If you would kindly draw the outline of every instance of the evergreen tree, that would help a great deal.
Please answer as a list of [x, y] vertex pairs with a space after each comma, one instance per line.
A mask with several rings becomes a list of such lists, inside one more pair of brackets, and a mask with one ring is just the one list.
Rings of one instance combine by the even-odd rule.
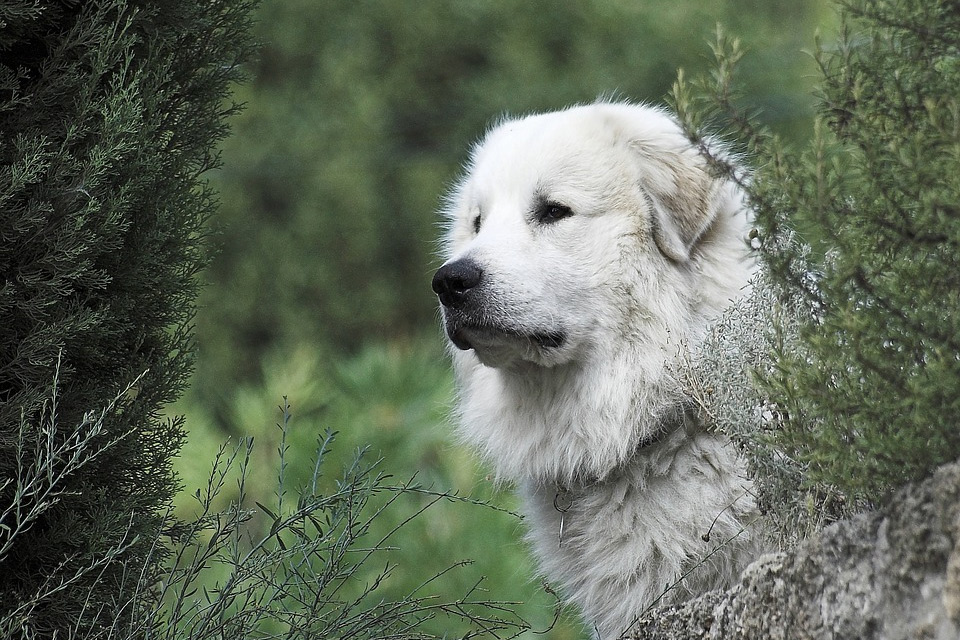
[[192, 366], [190, 329], [196, 291], [195, 276], [204, 263], [204, 222], [216, 203], [201, 174], [218, 164], [213, 145], [225, 135], [224, 118], [235, 108], [222, 102], [249, 48], [246, 34], [250, 3], [244, 0], [137, 2], [126, 0], [71, 2], [13, 0], [0, 5], [0, 355], [0, 614], [6, 635], [65, 638], [76, 632], [88, 637], [133, 613], [116, 596], [125, 583], [149, 585], [165, 554], [156, 545], [162, 512], [177, 487], [169, 465], [183, 438], [182, 420], [161, 418], [160, 409], [181, 393]]
[[[960, 4], [956, 0], [852, 0], [842, 3], [844, 27], [836, 45], [819, 47], [817, 58], [822, 71], [821, 102], [812, 140], [804, 149], [790, 149], [742, 115], [730, 83], [730, 70], [740, 53], [729, 40], [718, 48], [721, 63], [708, 108], [681, 86], [676, 101], [690, 129], [707, 125], [715, 115], [726, 121], [747, 145], [754, 170], [749, 179], [717, 158], [717, 165], [741, 178], [757, 214], [758, 234], [755, 240], [783, 299], [807, 310], [796, 340], [779, 349], [774, 367], [764, 378], [782, 421], [773, 443], [803, 465], [809, 481], [840, 487], [845, 493], [876, 499], [903, 482], [921, 477], [960, 455], [960, 139]], [[792, 228], [815, 240], [812, 253], [796, 240]]]

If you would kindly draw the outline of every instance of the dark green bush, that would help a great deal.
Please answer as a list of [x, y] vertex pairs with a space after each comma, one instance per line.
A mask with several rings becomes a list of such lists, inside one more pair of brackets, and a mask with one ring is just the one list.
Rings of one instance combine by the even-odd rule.
[[[960, 103], [960, 4], [955, 0], [852, 0], [842, 3], [844, 27], [837, 43], [819, 48], [817, 58], [822, 74], [819, 112], [809, 144], [797, 149], [785, 144], [741, 114], [730, 81], [730, 68], [740, 54], [728, 42], [718, 48], [720, 64], [710, 98], [697, 97], [682, 87], [676, 93], [678, 106], [691, 129], [725, 121], [749, 150], [754, 171], [750, 179], [718, 160], [718, 168], [735, 173], [744, 183], [757, 214], [759, 233], [755, 239], [779, 293], [805, 313], [796, 340], [778, 344], [774, 367], [763, 375], [780, 427], [773, 436], [773, 444], [802, 465], [809, 482], [838, 487], [848, 495], [877, 499], [901, 483], [921, 477], [960, 455]], [[815, 238], [811, 252], [796, 237], [798, 227]]]
[[0, 536], [0, 613], [26, 637], [66, 637], [72, 631], [91, 632], [131, 614], [114, 598], [123, 583], [155, 573], [165, 553], [154, 546], [161, 527], [161, 512], [177, 487], [169, 465], [183, 438], [182, 420], [162, 418], [159, 410], [182, 392], [193, 363], [191, 334], [197, 271], [205, 264], [204, 225], [216, 203], [201, 174], [218, 164], [214, 144], [226, 134], [224, 119], [234, 108], [223, 101], [248, 49], [247, 24], [251, 6], [247, 0], [138, 2], [114, 0], [98, 2], [10, 1], [0, 5], [0, 349], [0, 497], [4, 511]]

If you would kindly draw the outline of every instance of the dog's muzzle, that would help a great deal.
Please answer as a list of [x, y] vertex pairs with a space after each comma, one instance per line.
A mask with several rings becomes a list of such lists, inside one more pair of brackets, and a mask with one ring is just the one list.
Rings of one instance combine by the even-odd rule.
[[446, 331], [451, 342], [461, 350], [487, 348], [492, 344], [501, 344], [505, 341], [531, 344], [540, 349], [552, 350], [562, 347], [567, 340], [563, 331], [537, 328], [533, 331], [518, 327], [497, 317], [497, 313], [492, 313], [481, 287], [484, 277], [484, 272], [481, 266], [473, 260], [465, 258], [444, 265], [437, 271], [432, 280], [432, 289], [437, 295], [443, 308]]

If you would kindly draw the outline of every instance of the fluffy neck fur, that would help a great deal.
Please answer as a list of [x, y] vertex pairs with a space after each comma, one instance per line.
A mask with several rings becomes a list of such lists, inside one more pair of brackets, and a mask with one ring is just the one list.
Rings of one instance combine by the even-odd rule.
[[498, 479], [571, 485], [603, 479], [631, 458], [640, 442], [657, 435], [678, 399], [666, 379], [666, 352], [657, 358], [639, 358], [629, 351], [644, 348], [638, 344], [627, 349], [600, 355], [586, 363], [576, 362], [563, 365], [547, 374], [535, 364], [506, 371], [484, 367], [469, 354], [458, 354], [458, 370], [473, 369], [471, 375], [461, 375], [461, 424], [470, 426], [462, 430], [463, 437], [493, 463]]

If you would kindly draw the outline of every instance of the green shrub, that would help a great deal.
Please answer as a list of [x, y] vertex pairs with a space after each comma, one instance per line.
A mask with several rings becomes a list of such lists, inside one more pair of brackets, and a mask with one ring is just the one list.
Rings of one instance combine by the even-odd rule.
[[[0, 499], [4, 514], [0, 529], [0, 610], [24, 637], [62, 637], [110, 626], [133, 614], [115, 599], [124, 584], [142, 573], [149, 585], [166, 553], [154, 543], [165, 525], [161, 511], [177, 488], [169, 465], [183, 438], [182, 419], [163, 419], [159, 410], [182, 392], [192, 365], [191, 325], [196, 291], [195, 276], [204, 263], [204, 224], [216, 201], [200, 175], [218, 163], [214, 144], [225, 135], [224, 119], [234, 108], [222, 102], [248, 49], [247, 26], [250, 4], [244, 0], [197, 3], [177, 0], [149, 3], [114, 0], [94, 3], [13, 1], [0, 5], [0, 276]], [[41, 484], [52, 492], [29, 492]], [[51, 429], [52, 422], [77, 429]]]
[[[718, 47], [720, 65], [707, 96], [680, 85], [674, 96], [690, 130], [725, 122], [744, 144], [753, 171], [749, 178], [717, 157], [716, 166], [742, 180], [756, 211], [760, 251], [779, 299], [801, 311], [797, 338], [774, 352], [774, 366], [763, 375], [767, 396], [775, 401], [778, 426], [771, 441], [787, 458], [799, 464], [810, 483], [839, 488], [844, 494], [876, 500], [898, 485], [923, 476], [960, 455], [960, 177], [960, 5], [956, 1], [908, 0], [851, 1], [843, 3], [844, 28], [836, 45], [819, 48], [817, 58], [822, 72], [819, 113], [810, 142], [800, 149], [785, 145], [742, 113], [729, 74], [740, 53], [729, 40]], [[795, 237], [796, 227], [818, 239], [810, 252]]]

